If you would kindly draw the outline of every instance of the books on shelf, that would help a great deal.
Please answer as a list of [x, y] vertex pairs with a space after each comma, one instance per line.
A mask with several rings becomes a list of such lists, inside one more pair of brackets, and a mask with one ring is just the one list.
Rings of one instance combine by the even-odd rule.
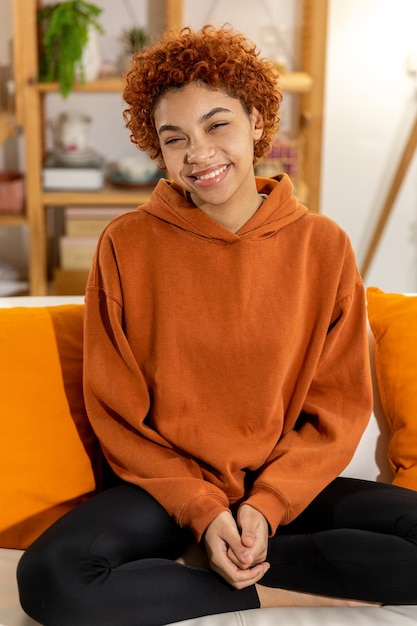
[[42, 170], [42, 182], [44, 190], [101, 190], [104, 184], [104, 162], [101, 158], [97, 157], [92, 158], [91, 161], [83, 163], [79, 166], [75, 163], [70, 165], [62, 163], [55, 155], [51, 154], [45, 159]]
[[89, 273], [87, 269], [81, 270], [64, 270], [66, 269], [55, 268], [53, 273], [54, 281], [54, 291], [56, 295], [84, 295]]
[[99, 236], [108, 223], [116, 217], [124, 213], [134, 210], [137, 207], [93, 207], [69, 206], [64, 209], [64, 233], [59, 239], [59, 246], [60, 268], [63, 270], [88, 270], [90, 267]]
[[107, 224], [114, 218], [124, 213], [134, 210], [133, 208], [125, 207], [65, 207], [65, 234], [68, 236], [99, 236]]
[[98, 237], [82, 237], [64, 236], [60, 238], [59, 252], [60, 250], [60, 265], [61, 269], [88, 269], [91, 265], [92, 260], [97, 243]]

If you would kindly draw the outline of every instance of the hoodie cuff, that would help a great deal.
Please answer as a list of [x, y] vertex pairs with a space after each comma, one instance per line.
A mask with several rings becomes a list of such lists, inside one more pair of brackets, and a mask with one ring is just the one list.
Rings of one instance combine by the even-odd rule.
[[230, 511], [227, 498], [219, 494], [203, 494], [195, 497], [185, 506], [178, 517], [177, 522], [180, 527], [188, 527], [194, 535], [197, 541], [200, 542], [205, 531], [211, 522], [223, 511]]
[[257, 486], [251, 492], [249, 496], [245, 501], [244, 504], [248, 504], [260, 512], [265, 518], [269, 525], [269, 533], [270, 537], [274, 536], [279, 525], [286, 524], [290, 521], [289, 506], [279, 494], [271, 490], [267, 487]]

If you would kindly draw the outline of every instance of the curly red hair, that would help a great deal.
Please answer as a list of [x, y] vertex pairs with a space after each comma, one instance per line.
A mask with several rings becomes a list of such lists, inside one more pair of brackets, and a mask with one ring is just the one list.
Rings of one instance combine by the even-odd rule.
[[278, 113], [282, 95], [278, 86], [278, 76], [273, 64], [269, 61], [261, 58], [255, 44], [244, 35], [235, 31], [228, 25], [218, 28], [207, 24], [199, 32], [187, 27], [178, 32], [171, 32], [152, 46], [136, 54], [133, 58], [131, 68], [127, 76], [123, 97], [129, 106], [123, 113], [126, 124], [131, 133], [131, 141], [140, 149], [149, 153], [152, 159], [162, 159], [160, 145], [154, 124], [153, 115], [158, 100], [166, 91], [180, 88], [193, 81], [199, 81], [215, 89], [222, 89], [229, 95], [239, 99], [245, 108], [249, 112], [255, 107], [262, 116], [264, 124], [263, 135], [254, 148], [254, 161], [267, 154], [270, 150], [272, 140], [278, 129], [279, 119]]

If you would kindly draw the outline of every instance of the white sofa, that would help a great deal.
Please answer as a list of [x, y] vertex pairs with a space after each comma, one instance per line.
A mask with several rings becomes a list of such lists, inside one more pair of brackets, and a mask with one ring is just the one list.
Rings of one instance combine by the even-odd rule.
[[[417, 606], [386, 606], [381, 608], [368, 607], [360, 608], [292, 608], [258, 609], [205, 617], [180, 623], [185, 626], [353, 626], [377, 626], [411, 626], [417, 624]], [[343, 475], [390, 482], [392, 477], [385, 453], [388, 435], [376, 388], [374, 412], [355, 455]], [[0, 553], [0, 626], [30, 626], [37, 623], [24, 614], [19, 603], [15, 575], [16, 565], [20, 556], [21, 551], [1, 548]], [[49, 297], [45, 298], [15, 297], [11, 298], [3, 297], [0, 301], [0, 307], [53, 305], [71, 302], [75, 303], [82, 302], [82, 297]], [[371, 362], [373, 354], [373, 339], [370, 332], [370, 342]], [[90, 626], [100, 626], [98, 623]], [[122, 623], [113, 626], [123, 626]]]

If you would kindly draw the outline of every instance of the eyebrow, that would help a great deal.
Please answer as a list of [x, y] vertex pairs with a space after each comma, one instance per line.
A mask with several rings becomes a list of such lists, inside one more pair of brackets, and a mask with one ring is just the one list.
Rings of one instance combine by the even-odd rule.
[[[215, 107], [205, 114], [199, 119], [198, 123], [201, 124], [209, 120], [215, 115], [219, 113], [232, 113], [232, 111], [226, 108], [222, 107]], [[162, 124], [157, 132], [160, 134], [166, 131], [173, 131], [177, 132], [182, 130], [180, 126], [167, 124]]]

